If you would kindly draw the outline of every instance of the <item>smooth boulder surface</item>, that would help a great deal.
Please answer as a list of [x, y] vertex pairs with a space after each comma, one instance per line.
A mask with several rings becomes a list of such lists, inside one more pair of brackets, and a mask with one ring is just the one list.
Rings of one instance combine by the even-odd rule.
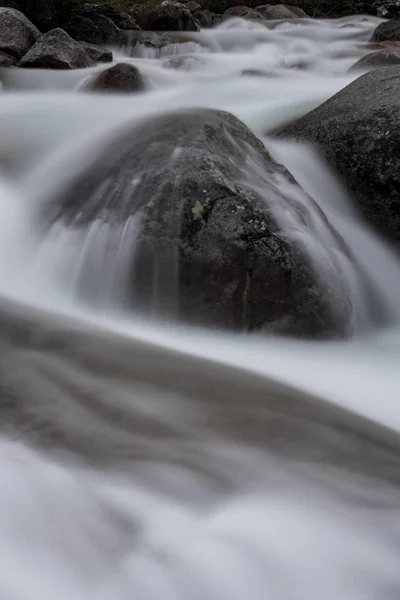
[[103, 71], [98, 75], [94, 76], [93, 80], [89, 82], [85, 88], [85, 91], [99, 92], [104, 93], [134, 93], [142, 91], [146, 88], [145, 80], [137, 67], [127, 63], [119, 63]]
[[400, 65], [375, 70], [362, 76], [322, 105], [280, 132], [280, 137], [312, 142], [327, 161], [341, 175], [366, 218], [395, 242], [400, 243], [400, 123], [399, 119], [400, 99]]
[[151, 31], [198, 31], [200, 28], [199, 24], [189, 10], [179, 3], [171, 3], [163, 6], [160, 6], [139, 18], [138, 23], [142, 30]]
[[394, 19], [381, 23], [374, 31], [372, 36], [370, 40], [372, 42], [395, 41], [400, 41], [400, 18], [398, 19]]
[[108, 4], [91, 2], [86, 2], [77, 5], [74, 9], [74, 14], [78, 14], [85, 17], [95, 20], [97, 15], [101, 15], [112, 21], [120, 30], [132, 30], [139, 29], [134, 19], [127, 13], [118, 11], [112, 6]]
[[228, 9], [223, 13], [222, 18], [224, 20], [232, 18], [237, 17], [249, 20], [262, 20], [263, 16], [258, 12], [246, 6], [235, 6]]
[[11, 8], [0, 8], [0, 50], [5, 53], [19, 59], [23, 57], [35, 43], [41, 35], [39, 30], [19, 11]]
[[262, 15], [264, 19], [269, 20], [291, 19], [296, 18], [297, 15], [284, 5], [280, 4], [275, 6], [267, 5], [260, 5], [255, 9]]
[[[128, 131], [117, 131], [113, 140], [106, 140], [91, 164], [51, 201], [52, 212], [47, 213], [52, 222], [62, 220], [66, 226], [84, 231], [97, 219], [110, 225], [109, 245], [118, 247], [122, 228], [129, 230], [128, 220], [135, 216], [138, 222], [129, 264], [114, 264], [113, 273], [121, 269], [129, 274], [129, 304], [140, 313], [164, 316], [176, 315], [187, 322], [234, 330], [251, 331], [263, 330], [307, 337], [327, 337], [346, 336], [349, 332], [351, 308], [339, 276], [332, 275], [329, 292], [320, 282], [301, 248], [281, 228], [273, 215], [283, 204], [296, 215], [306, 217], [307, 209], [295, 200], [290, 204], [279, 182], [293, 190], [300, 189], [283, 166], [274, 162], [262, 144], [243, 123], [228, 113], [203, 109], [194, 109], [165, 114], [144, 122]], [[90, 261], [87, 274], [82, 279], [82, 295], [94, 299], [98, 295], [92, 281], [104, 279], [104, 272], [96, 274]]]
[[112, 51], [105, 47], [99, 46], [94, 44], [86, 43], [81, 43], [82, 46], [92, 61], [96, 63], [105, 63], [113, 61], [113, 55]]
[[81, 45], [70, 37], [66, 32], [60, 29], [55, 29], [43, 35], [23, 58], [18, 66], [28, 68], [74, 69], [81, 68], [91, 67], [94, 63]]
[[400, 49], [396, 52], [392, 50], [388, 49], [372, 53], [365, 56], [358, 61], [350, 68], [349, 72], [353, 72], [359, 70], [365, 70], [374, 69], [386, 66], [396, 65], [400, 64]]

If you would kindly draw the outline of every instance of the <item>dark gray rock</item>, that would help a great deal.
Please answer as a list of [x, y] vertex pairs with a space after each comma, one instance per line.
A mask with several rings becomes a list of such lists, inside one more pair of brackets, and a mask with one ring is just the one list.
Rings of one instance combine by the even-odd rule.
[[373, 5], [377, 15], [384, 18], [396, 18], [400, 17], [400, 0], [376, 0]]
[[102, 14], [94, 13], [90, 15], [90, 19], [98, 29], [102, 38], [96, 42], [89, 40], [84, 40], [94, 43], [115, 44], [119, 44], [122, 40], [122, 35], [121, 31], [110, 18]]
[[137, 67], [127, 63], [117, 63], [116, 65], [103, 71], [92, 79], [85, 87], [85, 91], [99, 92], [104, 93], [136, 93], [142, 91], [146, 88], [145, 80]]
[[193, 15], [200, 25], [201, 28], [210, 28], [212, 27], [214, 23], [214, 19], [215, 15], [211, 11], [201, 9], [194, 12]]
[[63, 24], [63, 29], [74, 39], [81, 42], [85, 42], [95, 44], [100, 44], [104, 43], [102, 34], [96, 24], [91, 19], [78, 15], [74, 15], [67, 22]]
[[400, 48], [397, 53], [388, 49], [387, 50], [383, 50], [369, 54], [363, 57], [352, 66], [349, 70], [349, 72], [353, 72], [359, 70], [367, 70], [379, 68], [385, 66], [389, 66], [393, 65], [400, 64]]
[[82, 46], [93, 62], [98, 63], [105, 63], [113, 61], [113, 55], [112, 51], [105, 47], [100, 46], [88, 43], [81, 43]]
[[256, 8], [256, 11], [262, 15], [264, 19], [269, 20], [292, 19], [297, 17], [297, 15], [284, 5], [280, 4], [275, 6], [269, 5], [261, 5]]
[[71, 69], [91, 67], [94, 63], [80, 44], [74, 40], [64, 31], [60, 29], [55, 29], [43, 35], [22, 59], [19, 64], [20, 67], [31, 68]]
[[16, 66], [18, 62], [18, 61], [15, 57], [8, 54], [4, 52], [0, 51], [0, 67], [7, 67]]
[[250, 8], [246, 6], [235, 6], [228, 9], [224, 12], [222, 16], [222, 20], [225, 20], [236, 17], [245, 19], [250, 20], [263, 20], [264, 17], [257, 11]]
[[197, 11], [201, 10], [202, 6], [193, 0], [189, 0], [189, 2], [186, 2], [184, 6], [188, 10], [192, 13], [194, 13]]
[[391, 19], [393, 20], [386, 21], [380, 24], [375, 30], [371, 38], [370, 42], [396, 41], [400, 41], [400, 19]]
[[[298, 217], [308, 219], [307, 209], [295, 199], [291, 205], [279, 182], [282, 177], [287, 185], [298, 191], [298, 186], [283, 167], [274, 162], [261, 143], [244, 124], [228, 113], [203, 109], [194, 109], [155, 117], [127, 131], [126, 126], [100, 147], [90, 166], [65, 187], [59, 196], [49, 203], [55, 214], [47, 213], [52, 221], [61, 219], [69, 227], [86, 229], [96, 218], [110, 225], [109, 248], [120, 244], [120, 230], [134, 214], [141, 219], [129, 270], [130, 276], [130, 302], [139, 312], [171, 315], [178, 308], [180, 318], [188, 322], [243, 331], [264, 330], [303, 336], [320, 337], [345, 335], [349, 332], [350, 308], [340, 280], [336, 277], [338, 288], [331, 281], [329, 293], [319, 281], [300, 247], [275, 221], [274, 212], [283, 203]], [[82, 279], [82, 295], [98, 298], [92, 264], [87, 264], [88, 273]], [[123, 266], [115, 263], [116, 272]]]
[[134, 19], [127, 13], [118, 11], [113, 7], [107, 4], [87, 2], [78, 5], [74, 10], [75, 14], [92, 19], [96, 14], [104, 16], [111, 20], [120, 30], [135, 30], [139, 28]]
[[285, 4], [281, 5], [284, 6], [286, 8], [297, 17], [300, 18], [309, 18], [309, 15], [302, 9], [296, 6]]
[[47, 32], [55, 28], [59, 27], [63, 19], [64, 12], [69, 5], [69, 2], [65, 2], [65, 0], [26, 0], [26, 9], [25, 13], [32, 22], [43, 32]]
[[138, 20], [138, 24], [143, 30], [154, 31], [198, 31], [200, 28], [199, 24], [190, 11], [183, 6], [177, 3], [173, 3], [160, 6], [139, 18]]
[[0, 50], [18, 59], [22, 58], [35, 43], [41, 35], [39, 31], [27, 18], [23, 13], [11, 8], [4, 8], [0, 7]]
[[394, 66], [380, 69], [362, 76], [322, 105], [285, 129], [279, 135], [284, 137], [310, 141], [315, 144], [322, 155], [340, 174], [356, 199], [364, 215], [384, 233], [396, 242], [400, 243], [400, 122], [398, 117], [400, 102], [400, 66]]

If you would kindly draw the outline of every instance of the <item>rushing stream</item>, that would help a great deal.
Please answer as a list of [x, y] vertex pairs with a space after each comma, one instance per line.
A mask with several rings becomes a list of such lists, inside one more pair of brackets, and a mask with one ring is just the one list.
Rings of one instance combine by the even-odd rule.
[[[0, 75], [4, 91], [0, 99], [0, 324], [0, 403], [3, 426], [0, 465], [0, 600], [244, 600], [393, 600], [400, 597], [400, 380], [400, 260], [393, 249], [362, 220], [347, 191], [310, 148], [271, 139], [273, 133], [289, 121], [315, 108], [359, 75], [347, 70], [366, 53], [367, 41], [380, 19], [354, 17], [337, 21], [301, 21], [268, 25], [235, 19], [215, 29], [194, 34], [191, 42], [158, 51], [138, 46], [129, 54], [120, 50], [114, 56], [136, 64], [148, 80], [151, 90], [136, 96], [101, 96], [82, 92], [88, 77], [104, 66], [82, 71], [3, 70]], [[106, 260], [103, 250], [109, 232], [95, 224], [78, 232], [58, 224], [46, 229], [43, 223], [43, 205], [87, 164], [99, 141], [114, 135], [119, 128], [166, 111], [196, 107], [220, 108], [235, 114], [261, 138], [277, 161], [285, 165], [307, 194], [295, 197], [311, 214], [308, 224], [294, 222], [282, 208], [275, 218], [302, 243], [319, 271], [332, 263], [353, 303], [353, 338], [345, 342], [303, 342], [268, 336], [230, 334], [136, 319], [125, 311], [120, 296], [139, 223], [132, 217], [118, 233], [119, 244]], [[366, 292], [355, 268], [341, 253], [308, 198], [321, 207], [372, 283], [381, 313], [380, 328], [373, 321]], [[95, 266], [97, 304], [82, 302], [79, 282], [86, 278], [88, 255]], [[247, 69], [264, 73], [243, 75]]]

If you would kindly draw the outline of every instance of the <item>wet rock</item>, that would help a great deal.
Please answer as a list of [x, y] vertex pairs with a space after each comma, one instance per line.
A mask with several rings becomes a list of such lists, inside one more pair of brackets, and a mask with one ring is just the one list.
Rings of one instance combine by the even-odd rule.
[[78, 5], [75, 9], [75, 13], [95, 21], [97, 15], [103, 16], [110, 20], [121, 30], [137, 30], [139, 28], [135, 20], [127, 13], [118, 11], [113, 7], [107, 4], [86, 2]]
[[384, 18], [393, 18], [400, 17], [400, 0], [377, 0], [373, 5], [377, 15]]
[[22, 59], [19, 64], [20, 67], [31, 68], [71, 69], [91, 67], [94, 63], [80, 44], [74, 40], [64, 31], [60, 29], [55, 29], [42, 36]]
[[203, 10], [201, 9], [193, 13], [193, 14], [195, 18], [198, 22], [201, 28], [211, 28], [214, 24], [214, 20], [215, 14], [207, 10]]
[[285, 4], [281, 5], [284, 6], [286, 8], [297, 17], [300, 18], [309, 18], [309, 15], [302, 9], [298, 7], [290, 5]]
[[88, 43], [83, 43], [82, 46], [93, 62], [98, 63], [103, 63], [112, 62], [113, 58], [113, 52], [107, 48]]
[[197, 12], [195, 11], [201, 10], [201, 5], [194, 1], [194, 0], [190, 0], [183, 6], [192, 13]]
[[120, 29], [115, 25], [111, 19], [101, 14], [94, 13], [89, 17], [78, 15], [72, 17], [64, 26], [65, 31], [72, 37], [78, 41], [83, 41], [95, 44], [114, 44], [122, 42], [122, 34]]
[[389, 50], [382, 50], [378, 52], [374, 52], [363, 57], [352, 66], [349, 70], [349, 72], [353, 72], [359, 70], [375, 69], [380, 67], [389, 66], [393, 65], [400, 64], [400, 51], [396, 52]]
[[392, 66], [373, 71], [362, 76], [322, 105], [285, 129], [280, 136], [313, 142], [328, 162], [342, 177], [358, 203], [366, 218], [395, 242], [400, 243], [400, 148], [399, 144], [400, 128], [398, 116], [400, 100], [400, 66]]
[[155, 31], [198, 31], [200, 27], [199, 24], [188, 9], [177, 3], [160, 6], [139, 18], [138, 21], [139, 26], [144, 30]]
[[7, 67], [16, 66], [18, 62], [18, 61], [15, 57], [8, 54], [4, 52], [0, 51], [0, 67]]
[[268, 20], [291, 19], [295, 18], [298, 16], [288, 8], [282, 4], [273, 6], [271, 5], [261, 5], [256, 8], [256, 11], [260, 13], [264, 19]]
[[146, 88], [145, 80], [137, 67], [127, 63], [117, 63], [116, 65], [103, 71], [88, 82], [84, 89], [86, 91], [106, 93], [136, 93], [142, 91]]
[[0, 50], [18, 59], [22, 58], [35, 43], [41, 35], [38, 29], [29, 21], [25, 15], [15, 9], [0, 7]]
[[386, 21], [380, 24], [375, 30], [371, 38], [370, 42], [395, 41], [400, 41], [400, 19], [391, 19], [393, 20]]
[[[347, 334], [351, 312], [346, 298], [336, 294], [332, 280], [329, 295], [316, 276], [300, 246], [280, 224], [274, 215], [282, 204], [297, 218], [307, 220], [307, 208], [296, 200], [288, 202], [288, 189], [299, 190], [298, 186], [283, 167], [274, 162], [261, 143], [244, 124], [228, 113], [203, 109], [192, 109], [155, 117], [127, 131], [126, 126], [100, 148], [90, 167], [66, 186], [57, 198], [52, 200], [53, 220], [62, 219], [66, 226], [86, 229], [96, 218], [111, 225], [110, 235], [135, 215], [140, 220], [129, 264], [115, 264], [115, 270], [122, 268], [129, 274], [129, 300], [135, 309], [146, 314], [175, 315], [187, 322], [245, 331], [264, 330], [303, 336], [321, 337]], [[83, 277], [82, 295], [97, 294], [96, 289]], [[88, 278], [92, 283], [96, 275], [88, 263]], [[118, 233], [111, 246], [120, 240]]]
[[250, 20], [263, 20], [264, 17], [258, 12], [246, 6], [234, 6], [225, 11], [222, 16], [222, 20], [227, 20], [227, 19], [236, 17], [245, 19]]

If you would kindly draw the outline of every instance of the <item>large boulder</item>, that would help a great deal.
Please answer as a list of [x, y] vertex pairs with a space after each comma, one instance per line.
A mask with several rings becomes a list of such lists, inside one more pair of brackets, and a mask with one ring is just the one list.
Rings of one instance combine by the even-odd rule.
[[134, 93], [142, 91], [146, 88], [145, 80], [137, 67], [131, 64], [125, 63], [117, 63], [117, 64], [103, 71], [99, 75], [95, 75], [93, 79], [88, 82], [84, 89], [88, 91], [106, 93]]
[[373, 52], [363, 57], [354, 64], [349, 70], [349, 72], [360, 70], [370, 70], [386, 66], [396, 65], [400, 64], [400, 48], [396, 51], [389, 49], [381, 50], [377, 52]]
[[[312, 202], [309, 210], [299, 199], [300, 189], [284, 168], [273, 161], [260, 141], [237, 119], [227, 113], [203, 109], [193, 109], [155, 117], [127, 131], [126, 127], [100, 145], [91, 163], [51, 201], [52, 213], [46, 209], [49, 218], [83, 234], [95, 224], [110, 251], [115, 248], [114, 260], [106, 268], [98, 243], [86, 248], [87, 263], [82, 264], [81, 294], [96, 302], [108, 267], [110, 274], [126, 273], [128, 278], [127, 300], [140, 312], [163, 315], [179, 310], [179, 317], [188, 322], [245, 331], [264, 330], [295, 335], [317, 337], [345, 336], [350, 332], [351, 308], [342, 283], [342, 274], [336, 271], [335, 252], [346, 252], [343, 242], [331, 229], [324, 216]], [[309, 223], [315, 219], [335, 240], [335, 246], [323, 269], [330, 285], [325, 286], [316, 274], [298, 236], [291, 234], [294, 222]], [[120, 281], [118, 295], [126, 291], [126, 281]], [[288, 228], [279, 219], [291, 214]]]
[[374, 31], [370, 41], [372, 42], [395, 41], [400, 41], [400, 19], [394, 19], [382, 22]]
[[0, 50], [5, 53], [10, 55], [18, 59], [22, 58], [35, 43], [41, 35], [39, 31], [20, 11], [10, 8], [0, 7]]
[[224, 20], [235, 18], [242, 18], [248, 20], [263, 20], [263, 16], [258, 12], [246, 6], [235, 6], [228, 9], [223, 13], [222, 18]]
[[282, 4], [273, 6], [269, 5], [261, 5], [256, 8], [256, 11], [262, 15], [264, 19], [269, 20], [292, 19], [298, 17], [295, 13], [288, 8]]
[[201, 28], [210, 28], [212, 27], [214, 23], [214, 19], [215, 15], [210, 11], [201, 9], [194, 12], [193, 15], [198, 22]]
[[136, 22], [129, 14], [119, 11], [112, 6], [104, 3], [86, 2], [77, 5], [74, 9], [74, 14], [76, 14], [95, 20], [97, 15], [101, 15], [109, 19], [121, 30], [135, 30], [139, 28]]
[[104, 15], [96, 13], [93, 13], [90, 17], [79, 15], [74, 15], [63, 25], [63, 29], [72, 37], [76, 40], [97, 44], [119, 44], [122, 40], [122, 34], [120, 29], [115, 25], [113, 21]]
[[179, 3], [170, 3], [156, 8], [138, 19], [138, 23], [141, 29], [151, 31], [198, 31], [200, 28], [198, 21], [194, 17], [189, 10]]
[[55, 29], [43, 35], [22, 59], [19, 64], [20, 67], [31, 68], [71, 69], [84, 68], [92, 66], [93, 62], [87, 53], [81, 45], [70, 37], [66, 32], [60, 29]]
[[278, 135], [288, 138], [312, 142], [329, 164], [333, 166], [342, 177], [356, 199], [365, 216], [395, 242], [400, 243], [400, 148], [399, 144], [400, 128], [399, 114], [400, 100], [400, 66], [392, 66], [373, 71], [362, 76], [319, 107], [286, 128]]

